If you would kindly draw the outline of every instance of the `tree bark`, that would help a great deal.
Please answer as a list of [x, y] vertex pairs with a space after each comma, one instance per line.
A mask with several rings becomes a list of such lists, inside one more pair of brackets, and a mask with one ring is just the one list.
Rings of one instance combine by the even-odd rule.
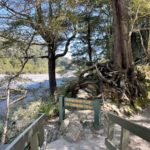
[[54, 92], [55, 92], [57, 84], [56, 86], [56, 70], [55, 72], [56, 66], [55, 51], [53, 48], [53, 46], [49, 44], [48, 47], [48, 63], [49, 77], [49, 83], [50, 95], [53, 96], [54, 96]]
[[149, 33], [148, 46], [147, 51], [149, 59], [150, 61], [150, 31], [149, 29]]
[[88, 45], [88, 52], [89, 58], [89, 62], [92, 62], [92, 52], [91, 39], [91, 32], [90, 21], [89, 19], [87, 23], [88, 23], [87, 39]]
[[7, 135], [8, 127], [9, 115], [10, 109], [9, 105], [10, 99], [10, 90], [8, 86], [7, 93], [6, 106], [6, 114], [4, 120], [3, 131], [1, 139], [1, 144], [5, 144]]
[[114, 44], [113, 59], [114, 65], [117, 70], [128, 70], [132, 65], [132, 55], [130, 46], [129, 41], [129, 31], [128, 20], [129, 20], [127, 7], [128, 5], [128, 0], [112, 0], [113, 13], [113, 17], [114, 35], [114, 40], [115, 46]]
[[[148, 35], [149, 33], [148, 38], [148, 42], [147, 51], [148, 57], [147, 55], [149, 63], [150, 61], [150, 30], [149, 28]], [[148, 18], [148, 28], [150, 25], [150, 15]]]

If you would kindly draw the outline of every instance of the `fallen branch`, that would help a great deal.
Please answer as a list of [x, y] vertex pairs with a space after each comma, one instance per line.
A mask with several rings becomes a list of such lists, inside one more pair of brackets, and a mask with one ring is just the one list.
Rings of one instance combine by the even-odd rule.
[[27, 94], [27, 91], [25, 91], [24, 95], [15, 100], [14, 100], [8, 104], [11, 105], [12, 105], [18, 102], [19, 101], [24, 100], [22, 99], [26, 98]]

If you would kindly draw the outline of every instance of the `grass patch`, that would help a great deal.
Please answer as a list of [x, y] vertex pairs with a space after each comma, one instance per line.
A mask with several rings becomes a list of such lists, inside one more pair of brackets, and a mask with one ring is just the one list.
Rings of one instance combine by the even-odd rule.
[[48, 116], [53, 117], [55, 116], [58, 116], [59, 112], [58, 108], [58, 104], [56, 102], [55, 105], [52, 101], [52, 98], [51, 97], [46, 100], [44, 102], [43, 100], [40, 106], [40, 111], [41, 113], [45, 113], [47, 117]]

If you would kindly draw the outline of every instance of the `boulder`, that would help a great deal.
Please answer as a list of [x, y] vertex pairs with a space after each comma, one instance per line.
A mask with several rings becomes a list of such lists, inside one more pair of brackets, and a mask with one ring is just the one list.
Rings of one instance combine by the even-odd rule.
[[84, 134], [83, 133], [83, 128], [80, 122], [78, 121], [74, 121], [76, 122], [71, 122], [68, 127], [66, 133], [64, 137], [65, 139], [71, 142], [76, 142], [81, 140]]
[[66, 132], [70, 122], [71, 121], [67, 118], [68, 119], [65, 119], [62, 123], [60, 127], [60, 130], [61, 134], [67, 133]]
[[81, 123], [80, 124], [80, 119], [78, 115], [74, 113], [72, 114], [68, 117], [68, 118], [64, 120], [60, 127], [61, 134], [65, 137], [64, 138], [70, 142], [76, 142], [82, 139], [83, 135], [84, 135], [83, 132], [83, 127]]

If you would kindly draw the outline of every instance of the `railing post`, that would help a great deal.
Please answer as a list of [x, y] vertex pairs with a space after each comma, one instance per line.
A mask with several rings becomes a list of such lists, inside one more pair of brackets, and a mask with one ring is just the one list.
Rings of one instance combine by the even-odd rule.
[[59, 119], [61, 123], [65, 118], [65, 109], [64, 96], [63, 95], [59, 97]]
[[122, 127], [121, 130], [121, 137], [120, 146], [120, 150], [126, 150], [128, 146], [129, 140], [129, 131], [125, 129]]
[[108, 121], [107, 134], [107, 138], [105, 139], [105, 143], [108, 150], [116, 150], [115, 146], [112, 142], [112, 141], [114, 134], [114, 124], [109, 118], [108, 116]]
[[94, 109], [94, 126], [97, 128], [101, 127], [100, 126], [100, 100], [98, 99], [94, 99], [93, 105]]
[[114, 133], [114, 123], [110, 120], [108, 120], [108, 124], [107, 137], [110, 141], [113, 139]]
[[44, 141], [44, 131], [43, 122], [41, 122], [38, 128], [38, 132], [39, 130], [38, 135], [39, 146], [41, 147]]
[[39, 145], [38, 141], [38, 137], [36, 132], [33, 136], [33, 138], [32, 136], [30, 142], [31, 150], [38, 150], [38, 145]]

